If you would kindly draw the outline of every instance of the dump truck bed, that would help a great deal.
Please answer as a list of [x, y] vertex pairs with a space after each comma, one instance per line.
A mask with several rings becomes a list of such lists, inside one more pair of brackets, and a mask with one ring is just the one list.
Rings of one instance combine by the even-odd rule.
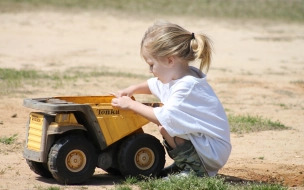
[[88, 105], [97, 104], [110, 104], [113, 97], [114, 96], [70, 96], [68, 97], [52, 97], [42, 98], [24, 99], [23, 104], [26, 107], [38, 110], [40, 110], [48, 112], [69, 111], [81, 111], [87, 107]]

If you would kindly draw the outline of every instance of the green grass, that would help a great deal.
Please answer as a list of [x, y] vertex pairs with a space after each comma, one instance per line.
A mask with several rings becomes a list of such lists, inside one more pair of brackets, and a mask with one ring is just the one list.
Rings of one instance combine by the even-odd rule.
[[144, 180], [137, 180], [134, 178], [127, 178], [124, 183], [115, 187], [116, 190], [128, 190], [132, 189], [132, 187], [136, 186], [140, 189], [151, 190], [182, 190], [186, 189], [197, 190], [228, 190], [232, 189], [239, 190], [284, 190], [288, 188], [280, 185], [273, 184], [253, 183], [243, 183], [235, 184], [225, 181], [225, 178], [217, 176], [218, 177], [203, 177], [203, 178], [192, 175], [188, 177], [183, 177], [179, 178], [174, 176], [170, 176], [168, 180], [152, 178], [148, 178]]
[[298, 80], [296, 81], [292, 81], [289, 83], [293, 84], [300, 85], [304, 86], [304, 80]]
[[279, 103], [281, 104], [277, 104], [282, 108], [285, 109], [289, 109], [293, 106], [291, 105], [287, 105], [283, 103]]
[[0, 89], [1, 87], [0, 95], [7, 95], [17, 90], [17, 88], [21, 87], [25, 85], [38, 86], [40, 85], [41, 80], [49, 79], [55, 81], [59, 79], [60, 77], [55, 74], [51, 76], [45, 73], [34, 70], [27, 69], [23, 70], [19, 70], [7, 68], [0, 68]]
[[162, 15], [180, 16], [209, 17], [235, 19], [260, 19], [273, 21], [304, 22], [304, 0], [255, 0], [253, 1], [247, 0], [191, 0], [187, 1], [183, 0], [155, 0], [151, 1], [139, 0], [78, 0], [0, 0], [0, 11], [5, 12], [31, 9], [35, 9], [43, 7], [49, 8], [70, 9], [72, 8], [106, 10], [114, 10], [127, 13], [145, 16]]
[[17, 135], [19, 134], [14, 134], [13, 136], [7, 137], [0, 137], [0, 143], [2, 143], [8, 145], [13, 144], [17, 139]]
[[78, 67], [76, 68], [71, 68], [67, 71], [63, 71], [61, 72], [57, 71], [49, 72], [44, 72], [35, 70], [27, 69], [23, 69], [19, 70], [7, 68], [0, 68], [0, 95], [8, 95], [12, 94], [20, 88], [27, 86], [37, 87], [42, 86], [46, 84], [52, 88], [52, 89], [56, 89], [63, 86], [67, 82], [74, 82], [78, 80], [86, 80], [98, 77], [111, 77], [134, 78], [147, 79], [147, 75], [136, 74], [124, 72], [115, 71], [111, 71], [104, 67], [102, 68], [88, 68], [85, 71], [84, 68]]
[[6, 86], [7, 87], [17, 87], [21, 85], [21, 81], [25, 79], [35, 80], [43, 77], [37, 71], [33, 70], [20, 70], [10, 69], [0, 68], [0, 87], [2, 88]]
[[60, 190], [62, 188], [58, 187], [49, 187], [45, 190]]
[[42, 187], [41, 185], [37, 186], [35, 184], [34, 188], [38, 190], [61, 190], [61, 188], [59, 187], [54, 186], [46, 187]]
[[290, 128], [286, 126], [279, 121], [273, 121], [269, 119], [261, 117], [262, 116], [255, 116], [245, 115], [247, 116], [230, 114], [229, 113], [228, 118], [230, 124], [230, 128], [231, 132], [239, 134], [254, 132], [270, 130], [283, 130], [288, 129]]

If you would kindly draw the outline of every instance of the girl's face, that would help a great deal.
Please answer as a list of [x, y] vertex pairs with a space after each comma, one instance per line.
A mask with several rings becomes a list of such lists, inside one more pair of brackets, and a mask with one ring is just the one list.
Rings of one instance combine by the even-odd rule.
[[143, 51], [143, 57], [149, 66], [149, 69], [150, 73], [154, 73], [152, 74], [159, 79], [164, 84], [169, 82], [172, 80], [172, 76], [170, 68], [171, 68], [169, 61], [167, 58], [160, 59], [156, 59], [149, 54], [145, 51]]

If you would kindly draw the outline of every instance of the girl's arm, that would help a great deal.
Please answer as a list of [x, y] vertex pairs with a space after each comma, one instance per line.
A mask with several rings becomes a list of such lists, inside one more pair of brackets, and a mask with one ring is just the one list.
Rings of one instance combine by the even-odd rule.
[[149, 106], [147, 106], [139, 102], [133, 100], [129, 97], [127, 96], [116, 96], [116, 98], [113, 98], [111, 104], [113, 105], [111, 106], [117, 107], [121, 109], [128, 109], [133, 111], [139, 114], [150, 121], [156, 124], [160, 125], [160, 124], [153, 111], [153, 108]]
[[133, 95], [134, 94], [151, 94], [151, 92], [148, 86], [148, 84], [146, 80], [145, 82], [135, 85], [133, 85], [134, 91]]

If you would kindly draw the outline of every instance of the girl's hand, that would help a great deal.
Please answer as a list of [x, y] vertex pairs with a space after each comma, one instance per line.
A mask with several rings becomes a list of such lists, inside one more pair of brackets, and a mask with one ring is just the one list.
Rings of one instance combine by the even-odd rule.
[[113, 98], [111, 102], [111, 104], [113, 107], [117, 107], [121, 109], [130, 109], [131, 106], [134, 101], [134, 99], [133, 101], [130, 97], [126, 96], [120, 96], [120, 97], [115, 95], [116, 97], [117, 98]]
[[159, 125], [160, 125], [160, 123], [156, 117], [155, 115], [152, 107], [145, 105], [132, 99], [131, 97], [127, 96], [120, 96], [120, 94], [117, 94], [111, 93], [116, 97], [112, 99], [111, 104], [114, 108], [115, 107], [122, 109], [127, 109], [132, 110], [137, 113], [149, 120]]

